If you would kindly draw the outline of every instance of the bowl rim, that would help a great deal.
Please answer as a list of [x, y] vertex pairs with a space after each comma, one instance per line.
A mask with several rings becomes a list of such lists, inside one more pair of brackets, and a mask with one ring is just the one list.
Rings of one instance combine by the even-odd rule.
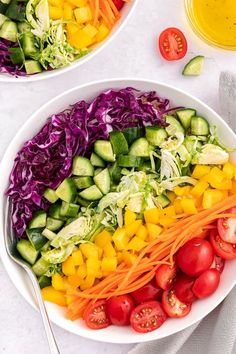
[[[0, 164], [0, 183], [1, 181], [1, 171], [7, 162], [7, 157], [8, 153], [14, 146], [17, 139], [22, 136], [22, 134], [28, 125], [29, 125], [34, 121], [36, 117], [49, 107], [53, 105], [56, 101], [59, 101], [61, 97], [69, 95], [73, 92], [82, 90], [85, 88], [95, 87], [103, 84], [111, 87], [112, 83], [116, 85], [120, 84], [119, 87], [130, 86], [129, 82], [148, 85], [157, 85], [160, 87], [166, 88], [181, 94], [193, 100], [205, 108], [219, 120], [221, 124], [229, 129], [236, 140], [236, 136], [232, 130], [224, 120], [210, 107], [199, 99], [181, 89], [172, 86], [159, 81], [140, 78], [124, 77], [126, 78], [113, 78], [95, 81], [81, 85], [78, 85], [70, 89], [63, 92], [45, 103], [32, 114], [30, 116], [21, 127], [6, 149]], [[107, 336], [105, 340], [103, 336], [98, 335], [95, 339], [94, 331], [78, 333], [72, 328], [69, 329], [64, 327], [57, 318], [49, 318], [52, 322], [67, 331], [85, 338], [108, 343], [130, 344], [134, 343], [151, 341], [167, 337], [180, 331], [175, 329], [164, 335], [151, 339], [143, 334], [142, 338], [137, 336], [134, 338], [130, 337], [119, 341], [112, 338], [112, 336]], [[21, 287], [20, 290], [14, 281], [14, 274], [7, 269], [7, 264], [14, 262], [9, 259], [4, 246], [4, 242], [0, 240], [0, 257], [7, 274], [17, 290], [22, 296], [34, 309], [38, 310], [34, 295], [26, 285], [27, 290], [26, 294]], [[228, 290], [218, 297], [212, 306], [209, 306], [203, 317], [201, 314], [197, 314], [193, 320], [181, 327], [181, 331], [189, 327], [204, 318], [222, 302], [236, 284], [236, 277], [235, 280], [228, 288]], [[0, 194], [0, 219], [4, 217], [4, 199]], [[3, 223], [0, 223], [0, 231], [3, 231]], [[46, 307], [51, 304], [46, 303]]]
[[16, 77], [6, 73], [0, 73], [0, 82], [11, 83], [19, 83], [34, 82], [44, 80], [50, 80], [50, 79], [66, 73], [81, 66], [87, 62], [99, 53], [109, 45], [119, 34], [128, 23], [136, 8], [138, 4], [139, 0], [132, 0], [128, 3], [125, 4], [129, 6], [126, 16], [122, 21], [122, 17], [118, 20], [117, 27], [110, 33], [108, 37], [101, 42], [98, 47], [94, 49], [89, 53], [81, 58], [78, 59], [71, 64], [61, 68], [56, 69], [49, 71], [43, 71], [40, 73], [35, 75], [23, 76]]

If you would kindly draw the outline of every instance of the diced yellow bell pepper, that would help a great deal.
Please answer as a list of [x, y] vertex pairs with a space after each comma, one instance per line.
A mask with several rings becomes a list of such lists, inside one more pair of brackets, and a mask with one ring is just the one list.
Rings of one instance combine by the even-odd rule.
[[170, 203], [173, 203], [176, 197], [175, 193], [172, 191], [168, 191], [167, 194], [168, 199], [172, 202]]
[[50, 19], [55, 20], [63, 18], [63, 9], [55, 6], [49, 6], [49, 15]]
[[230, 191], [229, 191], [231, 195], [232, 195], [236, 194], [236, 180], [232, 180], [232, 187]]
[[121, 250], [121, 251], [125, 249], [129, 241], [129, 239], [124, 228], [117, 228], [112, 237], [112, 239], [114, 243], [117, 250]]
[[174, 193], [178, 196], [186, 196], [190, 194], [190, 186], [183, 186], [185, 187], [176, 186], [174, 189]]
[[198, 179], [202, 178], [204, 176], [209, 174], [211, 169], [211, 167], [207, 165], [196, 165], [194, 168], [192, 175], [193, 178]]
[[96, 235], [95, 238], [95, 243], [98, 247], [103, 248], [109, 243], [112, 241], [112, 237], [111, 233], [106, 230], [103, 230], [103, 231]]
[[221, 190], [222, 194], [223, 195], [222, 200], [227, 198], [229, 195], [229, 191], [227, 190]]
[[146, 239], [147, 241], [148, 233], [147, 228], [143, 225], [141, 225], [137, 231], [136, 234], [136, 236], [145, 241]]
[[235, 167], [229, 162], [225, 163], [227, 164], [224, 164], [223, 168], [223, 172], [226, 178], [228, 179], [232, 179], [234, 176], [235, 171]]
[[172, 217], [166, 216], [162, 216], [159, 221], [160, 225], [164, 227], [164, 228], [168, 228], [171, 224], [173, 224], [174, 221], [176, 221], [176, 219]]
[[142, 224], [142, 220], [137, 220], [132, 223], [126, 226], [125, 225], [125, 230], [126, 234], [128, 237], [129, 238], [133, 237], [137, 232], [139, 228]]
[[108, 35], [110, 31], [108, 27], [103, 23], [102, 22], [98, 29], [98, 32], [96, 36], [96, 42], [100, 42], [105, 39]]
[[124, 216], [124, 222], [125, 226], [127, 226], [133, 223], [136, 219], [136, 213], [135, 213], [132, 211], [128, 209], [126, 209]]
[[203, 196], [200, 197], [195, 199], [195, 202], [196, 208], [200, 209], [201, 207], [202, 209], [202, 204]]
[[103, 274], [104, 275], [108, 275], [110, 273], [115, 271], [117, 267], [117, 258], [115, 257], [104, 257], [101, 262], [101, 270]]
[[181, 214], [183, 213], [183, 209], [181, 205], [181, 199], [177, 198], [176, 198], [173, 204], [173, 205], [175, 209], [175, 213], [177, 214]]
[[128, 251], [123, 251], [123, 260], [126, 264], [128, 266], [132, 266], [134, 263], [136, 261], [137, 257], [135, 254], [131, 253]]
[[217, 203], [221, 201], [224, 197], [223, 193], [222, 192], [218, 190], [213, 189], [211, 190], [206, 190], [203, 195], [203, 200], [202, 205], [204, 209], [208, 209], [212, 207]]
[[86, 0], [67, 0], [67, 1], [76, 7], [85, 7], [88, 3], [88, 1]]
[[68, 23], [66, 27], [67, 34], [68, 38], [72, 36], [72, 35], [80, 30], [80, 26], [76, 23], [72, 22], [73, 23]]
[[77, 276], [83, 279], [86, 277], [87, 273], [87, 269], [86, 264], [83, 264], [79, 266], [76, 271]]
[[52, 285], [55, 290], [64, 291], [66, 290], [65, 283], [63, 278], [64, 277], [59, 274], [60, 273], [56, 273], [52, 275]]
[[98, 260], [98, 249], [96, 245], [92, 243], [84, 243], [80, 245], [80, 249], [82, 253], [85, 258], [97, 258]]
[[116, 256], [116, 251], [112, 244], [113, 243], [108, 243], [104, 248], [104, 256], [107, 257], [111, 258]]
[[181, 205], [183, 209], [183, 212], [187, 214], [195, 214], [197, 213], [197, 209], [195, 203], [196, 202], [192, 199], [188, 198], [183, 198], [181, 201]]
[[208, 182], [200, 181], [192, 188], [191, 192], [191, 196], [192, 195], [197, 198], [198, 198], [203, 195], [203, 194], [205, 191], [209, 186]]
[[158, 224], [159, 219], [160, 215], [160, 210], [156, 207], [152, 208], [147, 210], [145, 210], [144, 214], [144, 218], [146, 223]]
[[92, 20], [92, 12], [90, 6], [83, 6], [85, 7], [76, 8], [74, 11], [74, 13], [76, 20], [79, 24], [87, 22]]
[[63, 0], [48, 0], [49, 5], [56, 6], [54, 7], [62, 8], [63, 4]]
[[162, 230], [163, 230], [161, 226], [152, 224], [151, 223], [147, 223], [146, 225], [149, 237], [150, 242], [151, 241], [155, 239], [161, 234]]
[[98, 31], [96, 27], [90, 24], [87, 24], [83, 29], [83, 31], [87, 34], [92, 38], [94, 38], [96, 35]]
[[94, 42], [92, 38], [82, 30], [79, 30], [70, 35], [68, 35], [68, 41], [71, 45], [73, 47], [79, 50], [79, 49], [83, 49], [88, 47], [89, 46]]
[[77, 299], [78, 298], [74, 295], [65, 293], [67, 294], [65, 295], [66, 299], [66, 305], [68, 306], [69, 305]]
[[136, 236], [134, 236], [130, 241], [127, 246], [126, 249], [129, 250], [135, 251], [139, 252], [142, 248], [143, 249], [147, 244], [148, 243]]
[[164, 216], [173, 217], [176, 215], [175, 209], [174, 206], [169, 206], [161, 210], [161, 215], [160, 217]]
[[97, 247], [98, 251], [98, 259], [101, 260], [103, 256], [104, 250], [103, 248], [99, 247]]
[[80, 287], [80, 288], [82, 291], [90, 288], [94, 285], [95, 279], [96, 278], [90, 275], [86, 275], [88, 276], [81, 282]]
[[83, 280], [83, 279], [76, 274], [74, 275], [68, 276], [67, 280], [70, 285], [75, 288], [78, 288]]
[[232, 188], [232, 180], [227, 179], [227, 180], [225, 179], [221, 182], [216, 182], [216, 181], [211, 185], [215, 188], [221, 190], [231, 190]]
[[89, 258], [89, 260], [88, 258], [86, 262], [87, 270], [87, 276], [91, 276], [89, 275], [96, 277], [100, 270], [100, 268], [101, 262], [97, 259], [93, 258]]
[[63, 13], [63, 19], [66, 20], [72, 20], [73, 18], [73, 9], [71, 5], [67, 3], [64, 4]]
[[75, 267], [72, 256], [69, 256], [62, 264], [62, 270], [63, 274], [68, 275], [66, 276], [73, 275], [77, 272], [76, 271]]
[[123, 253], [121, 252], [117, 252], [117, 263], [119, 264], [123, 262]]
[[62, 306], [66, 306], [66, 300], [65, 293], [54, 289], [52, 286], [50, 286], [43, 288], [41, 291], [43, 299], [46, 301], [52, 302], [58, 305]]
[[215, 186], [223, 181], [225, 177], [223, 172], [217, 167], [213, 167], [210, 172], [209, 175], [208, 181], [212, 187], [217, 188], [217, 187]]
[[82, 265], [84, 262], [82, 253], [80, 249], [75, 250], [72, 254], [72, 257], [74, 265], [77, 266]]

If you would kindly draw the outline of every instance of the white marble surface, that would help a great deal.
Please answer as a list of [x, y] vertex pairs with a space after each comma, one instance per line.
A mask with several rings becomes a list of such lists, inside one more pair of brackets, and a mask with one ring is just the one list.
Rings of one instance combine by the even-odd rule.
[[[140, 0], [136, 12], [124, 30], [108, 48], [93, 59], [83, 67], [72, 71], [64, 76], [41, 82], [21, 84], [12, 84], [0, 83], [0, 157], [2, 156], [6, 147], [22, 124], [26, 121], [30, 114], [42, 104], [56, 95], [71, 87], [94, 80], [116, 77], [142, 77], [161, 81], [183, 89], [195, 95], [207, 103], [217, 111], [219, 111], [218, 100], [218, 78], [221, 70], [233, 70], [236, 62], [236, 52], [228, 52], [207, 46], [196, 37], [190, 29], [185, 17], [183, 6], [183, 0]], [[0, 295], [0, 353], [11, 354], [46, 354], [48, 350], [40, 317], [25, 301], [18, 293], [14, 286], [9, 280], [0, 262], [0, 282], [1, 286]], [[84, 339], [68, 333], [59, 328], [54, 328], [62, 354], [83, 353], [101, 354], [105, 353], [116, 354], [127, 353], [131, 345], [120, 345], [104, 344]], [[178, 62], [167, 62], [161, 59], [156, 47], [156, 39], [161, 30], [170, 26], [180, 27], [186, 35], [189, 45], [189, 50], [186, 58]], [[205, 71], [200, 77], [192, 78], [182, 77], [181, 72], [184, 65], [191, 57], [200, 54], [206, 55]]]

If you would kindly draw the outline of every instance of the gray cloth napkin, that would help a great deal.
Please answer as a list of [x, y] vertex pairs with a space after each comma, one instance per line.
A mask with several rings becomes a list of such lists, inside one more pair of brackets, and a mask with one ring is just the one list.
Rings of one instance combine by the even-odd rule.
[[[236, 286], [224, 301], [219, 306], [200, 322], [176, 334], [163, 339], [136, 345], [128, 354], [236, 354]], [[222, 72], [220, 76], [219, 87], [219, 100], [221, 108], [221, 112], [223, 117], [232, 128], [236, 132], [236, 74], [229, 72]], [[180, 319], [175, 321], [182, 321]]]

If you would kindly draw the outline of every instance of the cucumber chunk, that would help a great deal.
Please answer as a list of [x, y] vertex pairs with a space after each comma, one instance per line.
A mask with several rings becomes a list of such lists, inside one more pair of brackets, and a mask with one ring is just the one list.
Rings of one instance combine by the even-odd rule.
[[128, 143], [128, 145], [130, 145], [136, 140], [141, 137], [143, 137], [144, 133], [144, 128], [142, 127], [130, 127], [132, 128], [127, 128], [123, 131], [124, 137], [125, 135], [126, 140]]
[[83, 207], [88, 207], [91, 203], [91, 202], [87, 200], [82, 198], [79, 196], [77, 198], [77, 203]]
[[46, 228], [42, 231], [42, 235], [46, 237], [47, 239], [51, 241], [52, 240], [57, 236], [56, 233], [55, 233], [52, 231]]
[[79, 196], [84, 199], [92, 201], [101, 199], [103, 195], [99, 189], [96, 185], [94, 185], [90, 187], [86, 189], [85, 189], [79, 193]]
[[73, 217], [77, 216], [79, 209], [79, 205], [71, 203], [68, 203], [63, 201], [61, 207], [60, 214], [63, 216], [69, 217]]
[[100, 173], [103, 169], [104, 168], [97, 168], [96, 170], [95, 168], [94, 176], [95, 176]]
[[80, 156], [76, 156], [73, 158], [72, 169], [72, 174], [76, 175], [77, 176], [93, 176], [94, 174], [94, 168], [90, 161], [90, 160], [85, 157]]
[[17, 37], [18, 31], [16, 23], [12, 21], [8, 20], [6, 20], [2, 25], [0, 31], [0, 37], [10, 41], [15, 42], [17, 41]]
[[51, 263], [49, 263], [41, 257], [41, 259], [40, 257], [32, 267], [33, 272], [38, 276], [42, 276], [43, 275], [48, 271], [50, 264]]
[[186, 76], [198, 76], [202, 73], [204, 66], [204, 60], [205, 60], [204, 56], [200, 56], [200, 55], [191, 59], [185, 66], [183, 70], [182, 74]]
[[48, 211], [49, 216], [51, 216], [53, 218], [61, 220], [66, 220], [66, 218], [61, 215], [60, 212], [61, 207], [61, 203], [59, 202], [60, 203], [55, 203], [51, 205]]
[[32, 245], [30, 241], [23, 239], [22, 239], [18, 241], [16, 247], [19, 253], [23, 259], [32, 265], [35, 263], [39, 253]]
[[162, 128], [155, 126], [150, 126], [146, 127], [146, 138], [149, 143], [154, 146], [160, 146], [165, 140], [168, 136], [166, 130], [163, 128]]
[[127, 141], [123, 133], [119, 131], [111, 131], [109, 135], [113, 150], [114, 154], [118, 155], [121, 154], [128, 154], [129, 149]]
[[84, 177], [74, 177], [73, 180], [78, 190], [79, 189], [84, 189], [89, 187], [94, 184], [93, 181], [93, 180], [90, 176], [86, 176]]
[[59, 198], [64, 201], [69, 203], [73, 201], [75, 199], [76, 193], [76, 187], [74, 183], [72, 178], [66, 178], [59, 186], [56, 190], [56, 193]]
[[107, 194], [110, 190], [111, 181], [109, 172], [108, 168], [107, 168], [103, 170], [94, 177], [94, 181], [96, 185], [100, 190], [103, 194]]
[[143, 160], [141, 157], [129, 155], [119, 155], [118, 160], [118, 166], [123, 167], [131, 168], [136, 167], [138, 168], [142, 166]]
[[185, 132], [183, 127], [179, 121], [175, 118], [172, 116], [168, 116], [167, 114], [166, 119], [166, 123], [170, 124], [165, 128], [165, 129], [167, 133], [169, 136], [173, 136], [177, 133], [181, 133], [184, 134]]
[[200, 135], [207, 136], [209, 133], [209, 125], [205, 118], [197, 116], [193, 117], [192, 116], [191, 125], [191, 134], [196, 135]]
[[59, 229], [63, 226], [64, 222], [63, 220], [56, 219], [49, 217], [48, 216], [46, 223], [46, 228], [50, 230], [51, 231], [55, 231]]
[[129, 151], [129, 155], [132, 155], [138, 157], [149, 157], [150, 151], [151, 150], [150, 147], [149, 143], [146, 138], [140, 138], [136, 140], [135, 140], [131, 146]]
[[59, 198], [56, 193], [56, 191], [50, 188], [47, 188], [44, 193], [44, 198], [45, 198], [51, 203], [55, 203], [58, 199]]
[[45, 211], [41, 210], [40, 210], [33, 213], [33, 216], [29, 224], [28, 228], [30, 229], [37, 228], [41, 228], [45, 227], [46, 223], [46, 221], [47, 215]]
[[16, 25], [18, 26], [18, 31], [20, 34], [28, 32], [31, 32], [31, 27], [28, 22], [23, 21], [25, 22], [20, 22]]
[[104, 160], [108, 162], [115, 162], [115, 156], [113, 152], [112, 146], [110, 141], [102, 140], [97, 140], [94, 145], [94, 150], [96, 154]]
[[51, 278], [44, 275], [43, 275], [39, 277], [38, 282], [41, 289], [43, 289], [43, 288], [51, 285]]
[[8, 21], [8, 17], [7, 17], [1, 13], [0, 14], [0, 28], [7, 19]]
[[19, 47], [15, 47], [17, 48], [9, 48], [10, 57], [13, 64], [19, 64], [19, 65], [23, 64], [24, 60], [24, 54], [21, 48]]
[[24, 53], [26, 57], [31, 57], [35, 54], [37, 53], [37, 49], [35, 46], [35, 41], [34, 36], [31, 32], [27, 32], [22, 34], [21, 34], [20, 38], [20, 42], [23, 49]]
[[170, 201], [168, 197], [165, 195], [163, 194], [157, 197], [156, 198], [156, 202], [163, 208], [167, 207], [170, 203]]
[[92, 153], [90, 159], [91, 164], [95, 167], [105, 167], [105, 163], [98, 155], [93, 152]]
[[196, 115], [196, 110], [188, 108], [184, 109], [182, 109], [177, 111], [176, 114], [184, 128], [186, 129], [190, 128], [191, 124], [191, 121], [192, 117]]
[[34, 74], [42, 72], [42, 70], [41, 66], [39, 62], [34, 60], [25, 60], [24, 66], [25, 66], [26, 73], [30, 75], [30, 74]]
[[109, 169], [110, 176], [113, 183], [117, 184], [119, 183], [122, 176], [121, 171], [122, 170], [120, 166], [119, 168], [117, 161], [107, 169]]
[[26, 229], [26, 233], [28, 237], [28, 238], [32, 245], [36, 250], [40, 250], [47, 242], [48, 241], [47, 238], [42, 235], [42, 229], [40, 228], [36, 228], [32, 229]]

